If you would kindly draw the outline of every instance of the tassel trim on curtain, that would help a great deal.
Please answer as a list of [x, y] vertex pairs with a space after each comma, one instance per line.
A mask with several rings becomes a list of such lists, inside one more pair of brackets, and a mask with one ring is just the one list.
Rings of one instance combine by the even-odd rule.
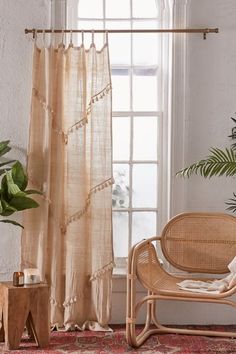
[[[62, 135], [65, 144], [67, 144], [69, 135], [83, 126], [88, 123], [88, 118], [90, 114], [92, 109], [92, 105], [104, 97], [112, 88], [111, 83], [108, 83], [105, 88], [96, 94], [92, 96], [91, 100], [90, 101], [86, 110], [85, 116], [80, 120], [67, 129], [67, 132], [61, 131], [63, 130], [57, 129], [54, 125], [53, 129], [60, 135]], [[43, 95], [41, 95], [37, 89], [33, 87], [32, 91], [33, 95], [39, 100], [39, 102], [44, 110], [48, 112], [50, 119], [52, 119], [53, 120], [55, 113], [51, 107], [47, 104], [46, 99]]]
[[[86, 199], [85, 206], [80, 210], [68, 218], [66, 224], [63, 226], [61, 226], [61, 230], [63, 233], [67, 233], [66, 232], [68, 225], [75, 221], [79, 220], [86, 212], [91, 202], [91, 195], [103, 190], [104, 189], [114, 184], [114, 179], [112, 176], [111, 178], [107, 180], [102, 182], [96, 186], [91, 189]], [[35, 188], [40, 189], [36, 181], [31, 178], [29, 173], [29, 177], [28, 178], [31, 183]], [[50, 204], [51, 202], [46, 196], [42, 194], [41, 196], [46, 202]]]
[[91, 200], [91, 195], [98, 192], [99, 191], [101, 191], [107, 187], [111, 186], [114, 182], [114, 178], [112, 176], [111, 178], [107, 180], [102, 182], [96, 186], [91, 189], [88, 195], [86, 200], [85, 205], [82, 209], [74, 214], [68, 218], [64, 229], [63, 231], [66, 232], [66, 229], [68, 225], [74, 221], [79, 220], [86, 212], [90, 204]]
[[[78, 293], [80, 294], [72, 295], [72, 296], [68, 298], [62, 303], [57, 302], [53, 297], [50, 297], [50, 302], [51, 304], [60, 308], [64, 307], [65, 308], [72, 305], [78, 301], [76, 300], [78, 300], [85, 297], [85, 294], [82, 292]], [[115, 265], [115, 263], [114, 262], [110, 262], [109, 264], [105, 266], [101, 269], [97, 271], [90, 277], [90, 281], [100, 278], [106, 274], [108, 272], [112, 270]]]

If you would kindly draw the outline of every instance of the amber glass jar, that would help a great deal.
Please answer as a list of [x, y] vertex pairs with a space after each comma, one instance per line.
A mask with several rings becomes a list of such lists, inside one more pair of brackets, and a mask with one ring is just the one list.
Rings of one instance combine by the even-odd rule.
[[20, 271], [18, 272], [14, 272], [13, 275], [13, 286], [19, 287], [24, 285], [24, 273]]

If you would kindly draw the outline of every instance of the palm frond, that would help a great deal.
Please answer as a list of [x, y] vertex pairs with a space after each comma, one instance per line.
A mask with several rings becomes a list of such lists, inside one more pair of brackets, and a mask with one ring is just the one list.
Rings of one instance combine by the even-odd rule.
[[234, 144], [231, 144], [231, 148], [235, 150], [236, 148], [236, 143], [232, 143]]
[[199, 174], [205, 178], [215, 176], [232, 176], [236, 175], [236, 150], [231, 147], [224, 150], [218, 148], [214, 148], [210, 149], [210, 155], [204, 159], [185, 168], [176, 173], [176, 176], [189, 177], [193, 174]]
[[236, 195], [234, 192], [233, 195], [235, 197], [228, 200], [230, 201], [226, 202], [227, 203], [225, 204], [230, 206], [226, 208], [226, 210], [234, 212], [236, 212]]

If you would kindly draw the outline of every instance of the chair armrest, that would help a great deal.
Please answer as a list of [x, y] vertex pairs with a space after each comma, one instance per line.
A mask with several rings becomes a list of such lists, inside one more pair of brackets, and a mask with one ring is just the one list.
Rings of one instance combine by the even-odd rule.
[[[128, 274], [132, 275], [136, 274], [136, 254], [140, 253], [140, 251], [141, 249], [146, 247], [149, 244], [156, 241], [160, 241], [161, 239], [161, 237], [159, 236], [155, 236], [147, 239], [144, 239], [136, 244], [132, 247], [129, 253], [128, 260]], [[157, 256], [157, 259], [160, 264], [160, 266], [162, 266], [161, 262], [159, 260]]]
[[145, 245], [151, 243], [155, 241], [160, 241], [161, 239], [161, 237], [159, 236], [155, 236], [147, 239], [144, 239], [136, 244], [132, 247], [131, 251], [134, 250], [136, 250], [143, 247]]

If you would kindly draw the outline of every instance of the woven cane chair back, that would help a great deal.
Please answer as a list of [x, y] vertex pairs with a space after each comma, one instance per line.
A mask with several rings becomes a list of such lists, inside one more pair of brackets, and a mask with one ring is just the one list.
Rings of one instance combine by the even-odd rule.
[[169, 221], [163, 230], [161, 237], [161, 246], [165, 257], [172, 265], [179, 269], [190, 272], [209, 273], [223, 274], [229, 271], [227, 266], [236, 255], [236, 218], [229, 215], [217, 213], [186, 213], [178, 215]]

